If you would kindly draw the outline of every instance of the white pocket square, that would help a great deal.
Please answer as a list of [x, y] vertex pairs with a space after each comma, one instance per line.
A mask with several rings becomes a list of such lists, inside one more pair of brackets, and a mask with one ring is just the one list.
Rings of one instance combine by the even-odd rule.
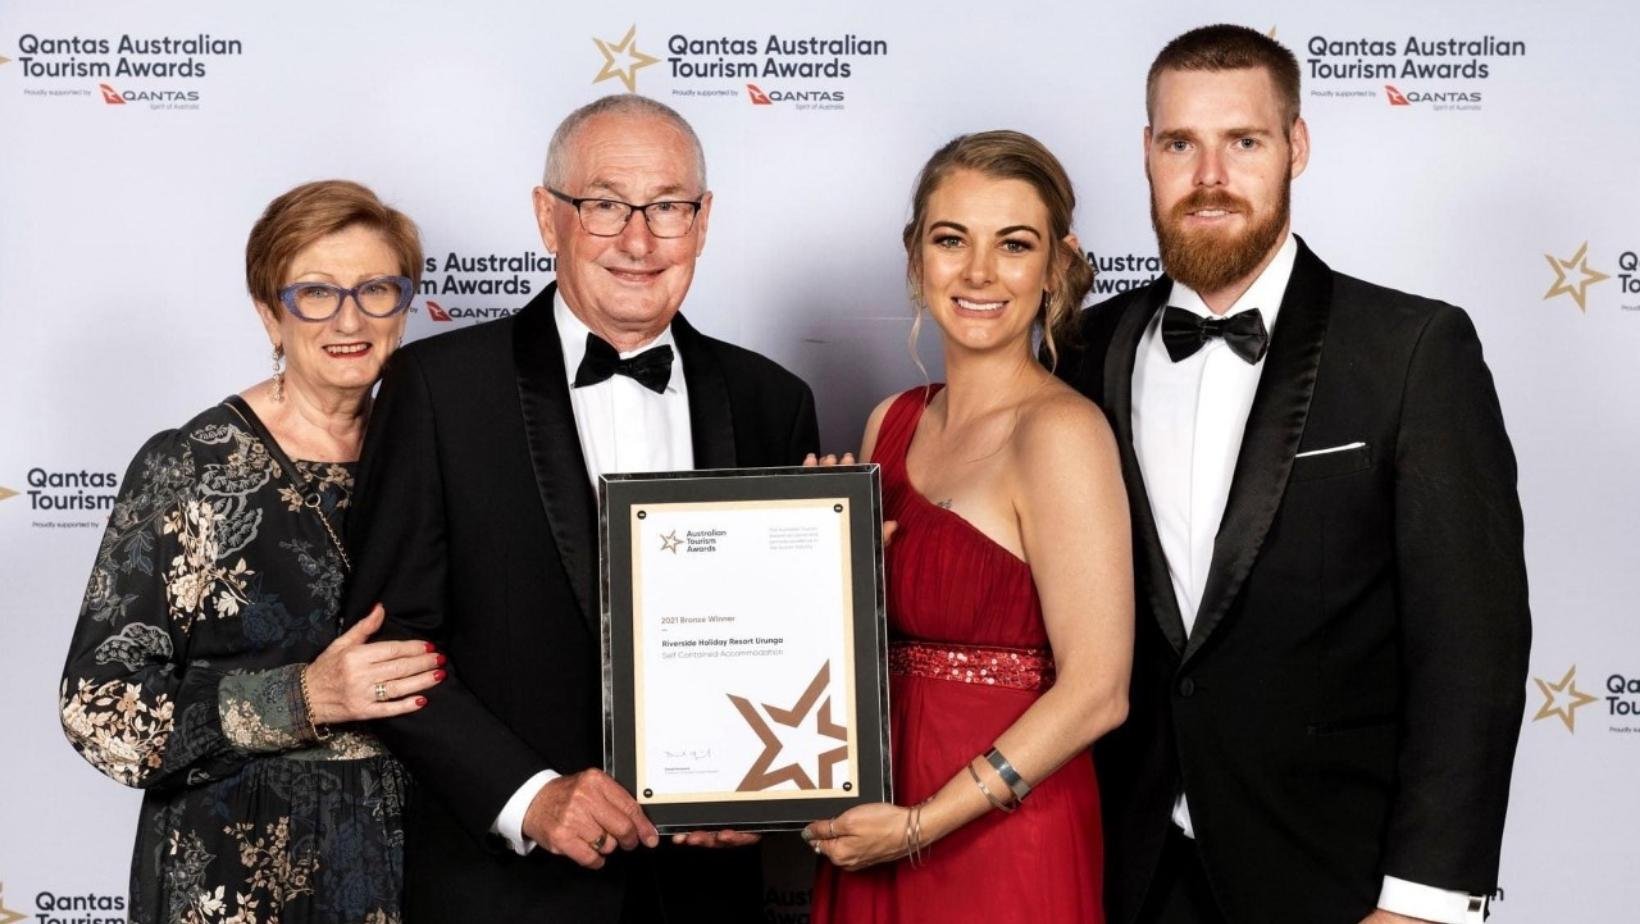
[[1365, 447], [1367, 443], [1360, 441], [1327, 448], [1319, 449], [1298, 453], [1294, 459], [1324, 455], [1347, 451]]

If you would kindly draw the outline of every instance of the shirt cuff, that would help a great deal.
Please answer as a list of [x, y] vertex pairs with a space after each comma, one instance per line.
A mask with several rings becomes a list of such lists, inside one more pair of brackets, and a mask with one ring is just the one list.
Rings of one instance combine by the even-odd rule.
[[506, 803], [492, 825], [490, 831], [504, 839], [510, 848], [519, 855], [526, 855], [536, 848], [536, 842], [525, 837], [522, 830], [527, 811], [534, 798], [544, 786], [560, 776], [555, 770], [547, 769], [539, 772], [527, 780]]
[[1485, 896], [1475, 896], [1465, 892], [1444, 889], [1416, 883], [1390, 876], [1384, 876], [1378, 906], [1381, 910], [1443, 924], [1482, 924], [1485, 919], [1487, 900]]

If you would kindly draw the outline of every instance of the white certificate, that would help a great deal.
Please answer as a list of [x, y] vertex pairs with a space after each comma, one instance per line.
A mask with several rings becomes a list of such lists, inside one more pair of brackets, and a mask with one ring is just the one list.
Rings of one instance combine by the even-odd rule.
[[859, 792], [860, 766], [855, 717], [855, 599], [850, 544], [853, 503], [849, 497], [811, 497], [796, 499], [646, 503], [627, 509], [630, 528], [635, 795], [640, 803], [849, 798]]

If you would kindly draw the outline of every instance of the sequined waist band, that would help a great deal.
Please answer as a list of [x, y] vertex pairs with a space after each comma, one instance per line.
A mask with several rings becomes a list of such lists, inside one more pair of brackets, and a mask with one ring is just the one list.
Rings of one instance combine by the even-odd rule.
[[1055, 680], [1055, 666], [1050, 652], [1042, 649], [1021, 649], [922, 642], [896, 642], [890, 644], [888, 660], [890, 673], [1031, 691], [1048, 689]]

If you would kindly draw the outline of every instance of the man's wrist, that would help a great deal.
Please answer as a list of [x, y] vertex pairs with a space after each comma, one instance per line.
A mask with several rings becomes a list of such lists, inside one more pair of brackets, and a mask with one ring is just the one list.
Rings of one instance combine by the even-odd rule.
[[530, 777], [509, 799], [491, 826], [491, 833], [499, 835], [514, 852], [522, 856], [531, 852], [538, 845], [524, 834], [524, 826], [528, 809], [541, 790], [560, 775], [555, 770], [545, 769]]

